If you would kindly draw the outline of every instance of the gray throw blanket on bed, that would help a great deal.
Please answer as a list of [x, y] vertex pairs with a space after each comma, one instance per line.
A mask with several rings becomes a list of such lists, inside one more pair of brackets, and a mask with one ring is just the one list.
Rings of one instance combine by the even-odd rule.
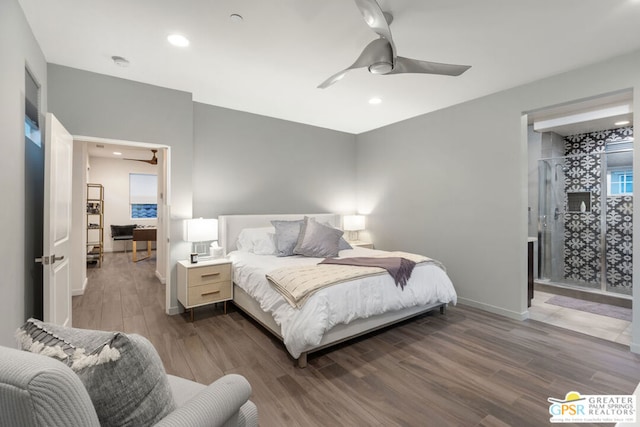
[[408, 259], [400, 257], [353, 257], [349, 258], [326, 258], [318, 264], [335, 264], [368, 267], [377, 267], [385, 269], [393, 278], [397, 286], [399, 285], [403, 290], [409, 279], [416, 263]]

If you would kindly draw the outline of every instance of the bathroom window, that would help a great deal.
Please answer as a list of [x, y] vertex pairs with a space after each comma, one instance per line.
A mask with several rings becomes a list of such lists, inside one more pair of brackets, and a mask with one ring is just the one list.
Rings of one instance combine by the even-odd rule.
[[608, 173], [609, 189], [609, 195], [631, 195], [633, 192], [633, 171], [630, 169], [623, 170], [613, 170]]

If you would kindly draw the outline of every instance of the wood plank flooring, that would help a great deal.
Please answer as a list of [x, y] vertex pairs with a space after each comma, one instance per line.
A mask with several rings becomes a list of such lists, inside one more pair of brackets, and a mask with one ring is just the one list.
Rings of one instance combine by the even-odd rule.
[[155, 258], [133, 263], [129, 254], [106, 254], [102, 268], [88, 270], [89, 282], [85, 295], [73, 298], [73, 323], [76, 327], [137, 333], [149, 338], [158, 351], [168, 373], [207, 384], [227, 373], [236, 373], [246, 376], [253, 388], [252, 400], [257, 404], [261, 426], [540, 426], [549, 424], [548, 397], [563, 398], [569, 390], [585, 394], [631, 394], [640, 380], [640, 357], [629, 352], [628, 347], [535, 321], [518, 322], [461, 305], [449, 308], [446, 315], [436, 313], [422, 316], [321, 353], [310, 355], [308, 369], [297, 369], [281, 343], [230, 304], [228, 314], [223, 314], [222, 304], [195, 310], [195, 322], [190, 323], [187, 315], [167, 316], [164, 312], [164, 287], [154, 276]]

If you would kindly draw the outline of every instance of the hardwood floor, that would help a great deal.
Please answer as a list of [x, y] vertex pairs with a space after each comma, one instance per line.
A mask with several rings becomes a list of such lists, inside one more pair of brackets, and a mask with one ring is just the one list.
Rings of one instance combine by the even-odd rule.
[[531, 320], [519, 322], [461, 305], [449, 308], [446, 315], [425, 315], [318, 354], [310, 355], [308, 369], [296, 368], [283, 345], [230, 304], [228, 314], [223, 314], [222, 305], [195, 310], [196, 322], [190, 323], [187, 315], [167, 316], [164, 312], [164, 288], [154, 276], [155, 259], [133, 263], [129, 254], [106, 254], [102, 268], [88, 270], [89, 282], [85, 295], [73, 298], [73, 323], [76, 327], [137, 333], [149, 338], [159, 352], [168, 373], [207, 384], [229, 372], [246, 376], [252, 386], [261, 426], [494, 426], [540, 426], [549, 424], [548, 397], [563, 398], [569, 390], [585, 394], [631, 394], [640, 380], [640, 357], [629, 352], [629, 347]]

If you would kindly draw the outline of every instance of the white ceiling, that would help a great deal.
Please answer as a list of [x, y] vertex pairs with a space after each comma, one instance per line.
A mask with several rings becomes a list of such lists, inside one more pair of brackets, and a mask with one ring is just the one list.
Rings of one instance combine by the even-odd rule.
[[[326, 78], [352, 64], [366, 44], [377, 37], [366, 25], [353, 0], [135, 0], [19, 0], [48, 62], [193, 93], [193, 101], [294, 121], [356, 134], [601, 60], [640, 48], [640, 0], [379, 0], [382, 9], [395, 15], [391, 28], [399, 55], [423, 60], [472, 65], [471, 69], [459, 77], [412, 74], [375, 76], [362, 69], [349, 72], [345, 78], [325, 90], [315, 88]], [[175, 48], [165, 38], [175, 32], [186, 35], [192, 43], [186, 48]], [[110, 58], [116, 55], [129, 59], [130, 67], [116, 67]], [[228, 18], [233, 12], [244, 16], [243, 22], [234, 22]], [[382, 98], [382, 104], [372, 106], [367, 101], [374, 96]]]

